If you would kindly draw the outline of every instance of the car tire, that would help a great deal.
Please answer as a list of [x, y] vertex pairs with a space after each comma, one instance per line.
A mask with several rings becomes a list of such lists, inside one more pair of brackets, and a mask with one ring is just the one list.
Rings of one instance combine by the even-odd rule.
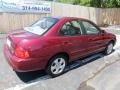
[[114, 42], [110, 42], [106, 47], [104, 53], [106, 55], [108, 55], [112, 53], [114, 44], [112, 43]]
[[56, 77], [62, 74], [63, 74], [64, 71], [66, 67], [67, 63], [67, 57], [63, 55], [57, 55], [52, 58], [50, 60], [46, 69], [47, 74], [51, 76], [52, 77]]

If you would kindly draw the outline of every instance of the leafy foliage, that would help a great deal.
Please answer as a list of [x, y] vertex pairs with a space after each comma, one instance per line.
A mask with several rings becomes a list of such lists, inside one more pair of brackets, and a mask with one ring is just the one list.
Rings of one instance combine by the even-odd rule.
[[119, 8], [120, 6], [120, 0], [60, 0], [60, 2], [66, 3], [70, 3], [76, 5], [81, 5], [94, 7], [103, 8], [112, 8], [116, 7]]

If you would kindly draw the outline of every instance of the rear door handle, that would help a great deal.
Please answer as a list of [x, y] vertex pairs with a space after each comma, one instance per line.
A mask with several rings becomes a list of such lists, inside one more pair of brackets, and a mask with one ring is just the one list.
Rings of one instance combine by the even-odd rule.
[[62, 43], [67, 44], [73, 44], [69, 42], [70, 41], [66, 41]]
[[94, 41], [96, 39], [89, 38], [91, 39], [87, 39], [90, 41]]

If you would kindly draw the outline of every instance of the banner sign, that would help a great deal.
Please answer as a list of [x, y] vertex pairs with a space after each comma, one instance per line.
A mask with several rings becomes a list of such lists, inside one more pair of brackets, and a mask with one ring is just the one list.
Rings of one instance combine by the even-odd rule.
[[[23, 2], [25, 3], [21, 2], [22, 3], [16, 2], [11, 2], [12, 1], [12, 0], [11, 1], [9, 0], [2, 0], [0, 2], [0, 12], [11, 12], [24, 13], [24, 12], [31, 13], [51, 13], [51, 3], [42, 1], [39, 1], [39, 3], [33, 2], [28, 2], [30, 3], [26, 2], [28, 3]], [[9, 2], [7, 1], [10, 1], [10, 2]]]
[[0, 1], [0, 13], [2, 10], [2, 5], [1, 0]]

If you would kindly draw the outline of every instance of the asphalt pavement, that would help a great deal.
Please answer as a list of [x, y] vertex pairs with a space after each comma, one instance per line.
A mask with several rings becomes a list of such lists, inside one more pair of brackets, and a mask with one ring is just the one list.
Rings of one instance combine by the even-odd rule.
[[108, 32], [115, 33], [117, 37], [117, 43], [115, 47], [114, 48], [114, 52], [111, 54], [107, 56], [105, 56], [101, 53], [95, 54], [85, 58], [81, 60], [78, 60], [72, 63], [67, 67], [66, 72], [62, 75], [58, 77], [54, 78], [49, 77], [44, 71], [37, 71], [33, 72], [23, 73], [14, 72], [10, 66], [9, 66], [4, 57], [3, 52], [3, 46], [5, 42], [5, 36], [7, 35], [0, 35], [0, 61], [1, 59], [0, 66], [0, 90], [120, 90], [120, 49], [120, 32], [118, 29], [117, 32], [113, 30], [107, 30]]

